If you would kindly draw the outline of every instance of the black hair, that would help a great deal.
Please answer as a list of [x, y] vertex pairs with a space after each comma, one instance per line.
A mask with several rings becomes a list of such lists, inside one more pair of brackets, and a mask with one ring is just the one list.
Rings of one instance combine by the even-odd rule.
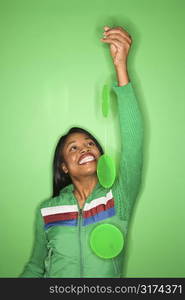
[[67, 138], [70, 134], [75, 133], [83, 133], [89, 136], [95, 143], [101, 154], [101, 155], [105, 153], [104, 152], [101, 146], [93, 135], [84, 129], [79, 127], [72, 127], [65, 135], [61, 136], [57, 144], [54, 155], [53, 164], [53, 193], [52, 197], [58, 196], [60, 192], [61, 188], [62, 189], [73, 182], [72, 181], [68, 173], [67, 174], [63, 171], [61, 167], [61, 163], [65, 161], [62, 155], [62, 150], [65, 144]]

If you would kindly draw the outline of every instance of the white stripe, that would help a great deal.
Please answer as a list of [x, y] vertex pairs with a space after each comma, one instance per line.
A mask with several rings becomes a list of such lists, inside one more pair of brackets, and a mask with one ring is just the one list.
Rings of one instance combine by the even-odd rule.
[[76, 205], [64, 205], [62, 206], [55, 206], [44, 208], [41, 209], [41, 212], [42, 216], [52, 215], [54, 214], [63, 213], [74, 212], [78, 212], [78, 206]]
[[86, 211], [87, 211], [101, 204], [107, 205], [106, 204], [109, 200], [113, 198], [112, 191], [111, 189], [106, 195], [107, 196], [101, 197], [91, 201], [90, 203], [86, 203], [83, 210]]

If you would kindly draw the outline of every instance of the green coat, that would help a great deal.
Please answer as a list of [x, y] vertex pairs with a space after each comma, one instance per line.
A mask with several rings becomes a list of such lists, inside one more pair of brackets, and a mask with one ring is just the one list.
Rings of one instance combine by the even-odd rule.
[[125, 241], [132, 208], [137, 196], [141, 182], [142, 163], [143, 151], [143, 124], [141, 115], [131, 81], [126, 85], [119, 87], [116, 81], [112, 83], [112, 88], [117, 96], [119, 117], [121, 145], [121, 153], [119, 169], [119, 173], [114, 183], [111, 188], [103, 188], [98, 181], [94, 189], [85, 202], [82, 211], [79, 208], [78, 203], [73, 193], [73, 183], [61, 190], [59, 196], [43, 201], [37, 211], [36, 220], [36, 229], [34, 247], [29, 261], [20, 277], [47, 277], [70, 278], [94, 277], [106, 278], [121, 277], [123, 270], [123, 263], [124, 247], [116, 257], [107, 259], [99, 257], [92, 251], [89, 240], [92, 230], [100, 224], [107, 223], [115, 225], [122, 232]]

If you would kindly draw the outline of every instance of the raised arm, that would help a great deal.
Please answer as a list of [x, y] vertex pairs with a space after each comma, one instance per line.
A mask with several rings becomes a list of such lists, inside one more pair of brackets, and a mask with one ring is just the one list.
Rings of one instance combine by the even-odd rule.
[[143, 125], [141, 113], [139, 108], [134, 90], [132, 84], [129, 79], [127, 69], [127, 59], [132, 41], [130, 36], [123, 28], [119, 27], [108, 30], [108, 27], [104, 27], [107, 32], [104, 42], [110, 43], [110, 49], [117, 77], [117, 82], [114, 82], [112, 87], [117, 96], [121, 139], [121, 152], [119, 168], [119, 174], [114, 185], [115, 191], [119, 205], [120, 214], [123, 213], [123, 218], [128, 219], [130, 215], [133, 205], [140, 187], [143, 157]]

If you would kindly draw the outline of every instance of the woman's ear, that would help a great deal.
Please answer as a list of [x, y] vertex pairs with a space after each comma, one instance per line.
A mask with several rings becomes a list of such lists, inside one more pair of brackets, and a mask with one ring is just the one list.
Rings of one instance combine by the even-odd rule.
[[63, 172], [67, 174], [68, 172], [68, 170], [64, 162], [62, 164], [61, 162], [61, 167], [63, 171]]

